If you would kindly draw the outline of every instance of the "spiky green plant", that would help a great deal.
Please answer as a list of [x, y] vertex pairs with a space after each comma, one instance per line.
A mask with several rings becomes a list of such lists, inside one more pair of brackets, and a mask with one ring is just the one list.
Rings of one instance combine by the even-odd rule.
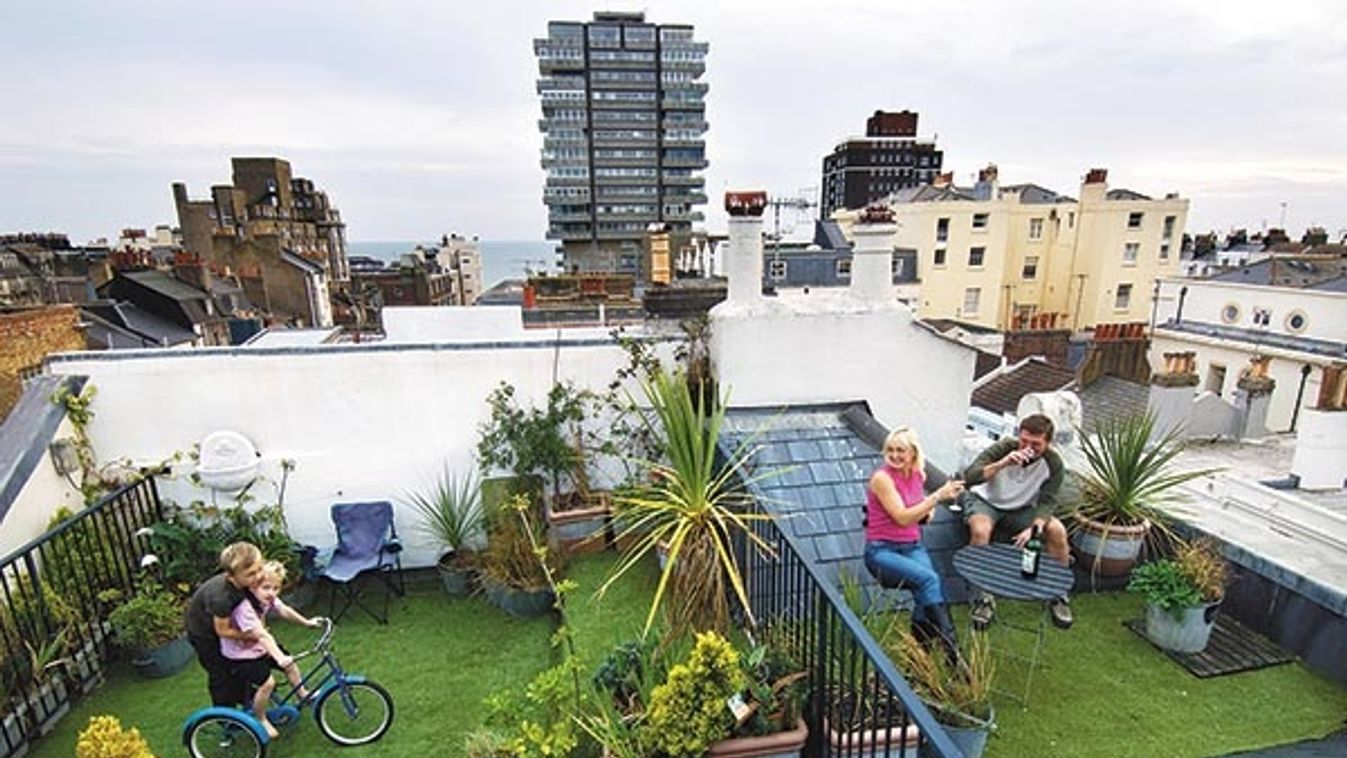
[[1084, 475], [1080, 502], [1074, 515], [1103, 524], [1105, 533], [1118, 526], [1134, 526], [1150, 522], [1162, 535], [1171, 536], [1172, 511], [1183, 499], [1175, 488], [1186, 482], [1215, 473], [1218, 469], [1174, 471], [1170, 465], [1182, 451], [1183, 445], [1177, 427], [1162, 435], [1152, 443], [1156, 418], [1151, 414], [1112, 417], [1098, 423], [1094, 435], [1081, 435], [1081, 445], [1090, 470]]
[[425, 492], [408, 494], [404, 497], [420, 517], [418, 530], [443, 548], [448, 559], [461, 561], [465, 552], [470, 552], [483, 533], [484, 519], [479, 480], [472, 472], [460, 477], [446, 466], [430, 489]]
[[771, 517], [752, 510], [753, 498], [746, 486], [779, 473], [775, 470], [750, 473], [747, 465], [755, 450], [751, 434], [722, 460], [717, 460], [717, 448], [725, 415], [725, 398], [711, 408], [691, 391], [683, 373], [658, 373], [641, 383], [652, 414], [641, 414], [658, 439], [662, 461], [637, 461], [651, 479], [647, 485], [617, 493], [613, 501], [624, 525], [619, 536], [635, 538], [607, 581], [598, 589], [600, 594], [661, 544], [667, 546], [667, 560], [661, 572], [642, 634], [648, 634], [663, 603], [673, 603], [667, 611], [669, 638], [676, 638], [690, 630], [727, 630], [729, 618], [728, 589], [732, 589], [751, 625], [752, 615], [732, 542], [741, 533], [749, 544], [771, 556], [773, 548], [752, 532], [751, 522]]

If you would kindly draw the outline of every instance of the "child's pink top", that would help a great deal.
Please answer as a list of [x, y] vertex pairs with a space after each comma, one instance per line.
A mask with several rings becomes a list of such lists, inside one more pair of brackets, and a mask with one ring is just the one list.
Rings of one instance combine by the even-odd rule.
[[[246, 598], [235, 607], [231, 615], [231, 626], [243, 632], [266, 628], [261, 617], [278, 612], [286, 606], [278, 597], [270, 606], [264, 607], [261, 616], [255, 609], [251, 601]], [[220, 637], [221, 653], [226, 658], [234, 660], [252, 660], [265, 656], [266, 652], [260, 642]]]
[[[900, 543], [915, 543], [920, 541], [920, 527], [915, 522], [907, 526], [900, 526], [892, 520], [874, 492], [867, 485], [867, 520], [865, 537], [867, 541], [886, 541]], [[911, 507], [924, 499], [924, 473], [917, 470], [905, 476], [889, 465], [884, 463], [879, 470], [889, 476], [896, 488], [904, 507]]]

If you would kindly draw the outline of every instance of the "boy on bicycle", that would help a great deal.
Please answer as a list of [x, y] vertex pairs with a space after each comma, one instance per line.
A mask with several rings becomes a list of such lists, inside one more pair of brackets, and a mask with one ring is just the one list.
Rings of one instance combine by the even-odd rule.
[[305, 617], [280, 600], [279, 593], [285, 579], [286, 569], [279, 561], [269, 561], [264, 564], [247, 596], [238, 603], [231, 613], [229, 624], [240, 632], [254, 635], [254, 641], [228, 637], [221, 637], [220, 649], [223, 656], [233, 662], [236, 676], [243, 685], [253, 692], [251, 704], [254, 715], [271, 737], [276, 737], [278, 732], [268, 719], [266, 713], [270, 697], [276, 685], [271, 673], [272, 668], [281, 669], [302, 700], [310, 695], [303, 686], [298, 666], [276, 641], [265, 625], [268, 614], [312, 628], [319, 626], [319, 620]]
[[246, 695], [234, 671], [234, 664], [222, 655], [221, 640], [226, 639], [250, 643], [256, 640], [256, 633], [240, 631], [229, 622], [234, 609], [257, 579], [263, 565], [262, 553], [253, 543], [237, 542], [225, 547], [219, 558], [220, 573], [203, 582], [190, 597], [185, 616], [186, 631], [200, 663], [208, 675], [208, 688], [213, 706], [234, 706], [242, 703]]

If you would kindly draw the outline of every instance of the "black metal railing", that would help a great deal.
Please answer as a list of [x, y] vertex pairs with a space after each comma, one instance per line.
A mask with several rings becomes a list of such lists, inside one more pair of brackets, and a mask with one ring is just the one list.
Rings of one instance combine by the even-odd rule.
[[812, 562], [802, 558], [794, 538], [781, 529], [775, 520], [751, 521], [754, 534], [773, 549], [771, 556], [741, 543], [739, 555], [751, 609], [759, 629], [768, 630], [779, 640], [783, 637], [810, 675], [811, 687], [804, 715], [810, 734], [805, 755], [824, 757], [934, 756], [960, 758], [961, 753], [846, 602], [839, 590]]
[[162, 510], [154, 479], [147, 478], [116, 491], [0, 560], [0, 681], [4, 688], [4, 699], [0, 704], [0, 758], [19, 754], [36, 735], [46, 733], [68, 709], [72, 700], [90, 689], [101, 677], [102, 665], [109, 652], [107, 612], [118, 594], [123, 598], [136, 588], [140, 558], [148, 547], [147, 539], [136, 532], [161, 520]]

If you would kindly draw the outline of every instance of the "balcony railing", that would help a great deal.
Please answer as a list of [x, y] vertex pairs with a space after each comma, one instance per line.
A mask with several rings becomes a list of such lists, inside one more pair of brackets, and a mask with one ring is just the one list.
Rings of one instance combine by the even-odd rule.
[[[87, 691], [101, 678], [102, 665], [109, 653], [107, 605], [97, 596], [108, 589], [130, 594], [138, 582], [139, 559], [149, 544], [137, 531], [162, 520], [162, 509], [153, 478], [148, 478], [113, 493], [0, 560], [0, 673], [5, 689], [0, 738], [0, 758], [23, 754], [29, 742], [63, 715], [74, 698]], [[53, 650], [70, 664], [43, 674], [32, 669], [39, 652]]]
[[801, 558], [793, 537], [782, 531], [774, 519], [749, 522], [755, 534], [773, 549], [770, 555], [748, 548], [742, 539], [738, 548], [752, 613], [759, 626], [770, 625], [786, 636], [812, 681], [804, 715], [809, 727], [809, 741], [803, 755], [824, 756], [958, 757], [962, 754], [835, 588], [812, 563]]

